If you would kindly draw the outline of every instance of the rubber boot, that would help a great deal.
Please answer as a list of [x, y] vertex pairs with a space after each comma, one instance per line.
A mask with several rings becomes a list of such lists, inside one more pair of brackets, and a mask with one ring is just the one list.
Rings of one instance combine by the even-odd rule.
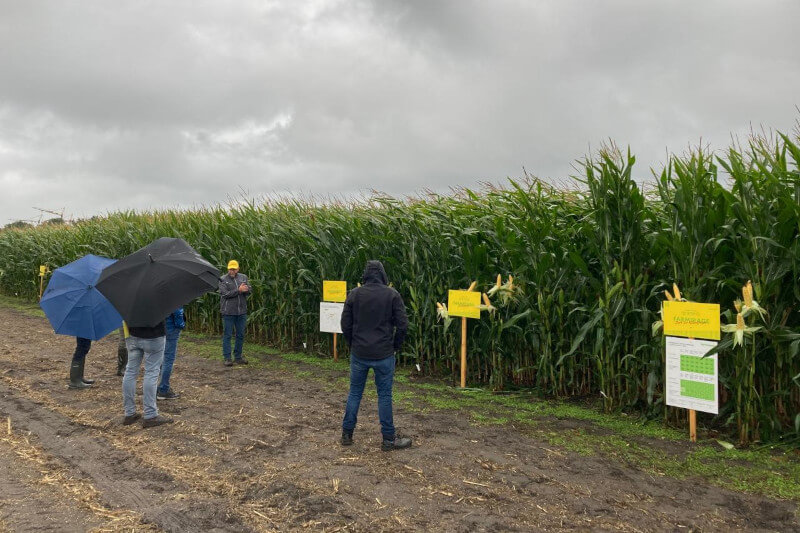
[[83, 361], [72, 361], [70, 368], [70, 373], [69, 377], [70, 379], [68, 387], [71, 389], [80, 389], [91, 388], [91, 385], [84, 383], [81, 379], [82, 369], [82, 365]]
[[125, 368], [127, 364], [128, 355], [127, 348], [125, 344], [123, 339], [118, 345], [118, 357], [117, 376], [123, 376]]
[[85, 363], [86, 359], [85, 358], [81, 361], [80, 366], [80, 378], [83, 383], [89, 385], [95, 384], [95, 380], [91, 379], [88, 379], [84, 377], [84, 373]]

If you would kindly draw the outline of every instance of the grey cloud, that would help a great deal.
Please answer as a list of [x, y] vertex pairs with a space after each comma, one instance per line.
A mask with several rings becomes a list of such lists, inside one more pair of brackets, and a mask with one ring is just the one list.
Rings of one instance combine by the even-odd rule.
[[7, 192], [0, 201], [0, 222], [33, 216], [30, 206], [42, 202], [84, 216], [116, 209], [178, 207], [212, 203], [243, 190], [255, 195], [276, 193], [356, 194], [374, 188], [402, 196], [429, 186], [439, 190], [522, 174], [522, 167], [541, 177], [561, 178], [570, 174], [573, 161], [609, 138], [634, 148], [643, 180], [668, 150], [679, 152], [702, 138], [716, 147], [726, 147], [731, 133], [744, 136], [752, 124], [791, 130], [800, 98], [800, 40], [793, 26], [800, 17], [800, 4], [792, 1], [614, 2], [555, 1], [529, 2], [348, 1], [116, 3], [112, 2], [0, 1], [0, 185]]

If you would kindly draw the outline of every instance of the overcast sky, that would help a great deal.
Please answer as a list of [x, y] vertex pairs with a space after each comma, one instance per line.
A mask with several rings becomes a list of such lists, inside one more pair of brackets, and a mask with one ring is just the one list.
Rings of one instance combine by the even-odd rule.
[[609, 138], [637, 153], [641, 179], [670, 152], [681, 152], [701, 139], [715, 148], [726, 148], [732, 135], [745, 135], [752, 126], [791, 131], [798, 120], [800, 100], [800, 1], [736, 0], [668, 2], [631, 1], [303, 0], [269, 1], [72, 1], [0, 0], [0, 224], [39, 217], [34, 205], [81, 217], [122, 209], [154, 209], [216, 204], [245, 193], [252, 197], [277, 193], [356, 196], [373, 188], [399, 195], [520, 176], [523, 169], [546, 180], [570, 176], [573, 162]]

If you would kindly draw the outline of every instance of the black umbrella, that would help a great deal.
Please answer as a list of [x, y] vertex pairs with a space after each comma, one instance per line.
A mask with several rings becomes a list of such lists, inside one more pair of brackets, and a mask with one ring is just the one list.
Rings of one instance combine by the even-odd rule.
[[176, 309], [207, 292], [218, 289], [219, 271], [183, 240], [176, 238], [161, 238], [125, 257], [103, 270], [95, 287], [111, 302], [129, 326], [140, 327], [154, 327]]

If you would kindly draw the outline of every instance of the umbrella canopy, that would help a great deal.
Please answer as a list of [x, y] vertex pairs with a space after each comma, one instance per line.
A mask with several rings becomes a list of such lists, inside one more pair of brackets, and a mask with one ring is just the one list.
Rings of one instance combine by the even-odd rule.
[[175, 238], [161, 238], [130, 255], [126, 256], [104, 270], [97, 283], [97, 288], [116, 308], [130, 327], [153, 327], [166, 318], [170, 313], [206, 292], [217, 290], [220, 272], [183, 240]]
[[56, 333], [96, 340], [103, 338], [109, 333], [122, 326], [122, 318], [112, 304], [97, 290], [96, 283], [103, 269], [115, 263], [115, 260], [93, 255], [87, 255], [54, 271], [40, 302], [41, 307]]

